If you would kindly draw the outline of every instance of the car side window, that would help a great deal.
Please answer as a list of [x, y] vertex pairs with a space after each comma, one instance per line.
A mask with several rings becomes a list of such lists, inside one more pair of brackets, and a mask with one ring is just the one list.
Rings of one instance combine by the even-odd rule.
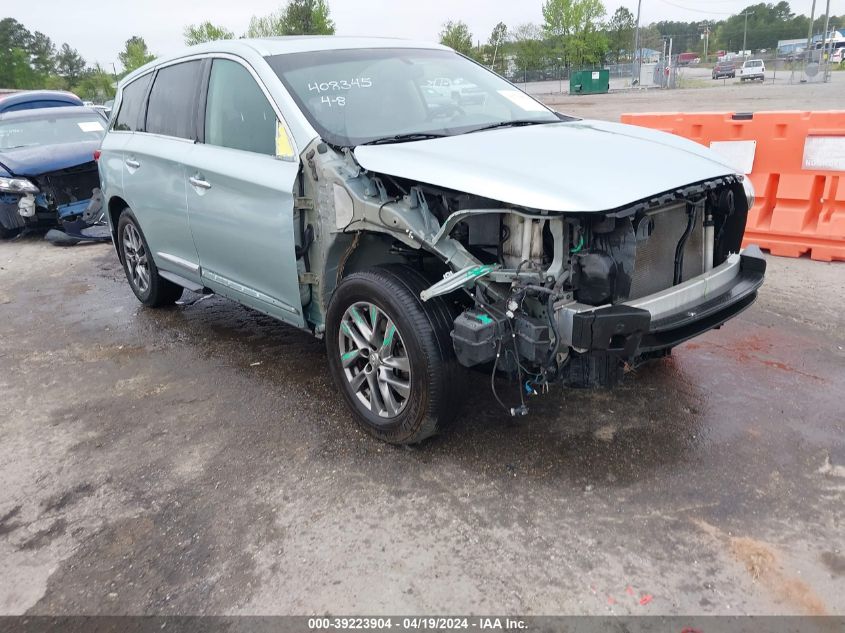
[[226, 59], [215, 59], [212, 65], [209, 82], [205, 121], [205, 134], [204, 139], [206, 144], [263, 154], [272, 156], [276, 154], [276, 129], [277, 117], [267, 98], [247, 69], [239, 63]]
[[136, 131], [140, 129], [139, 122], [139, 116], [143, 109], [143, 105], [145, 96], [153, 74], [149, 73], [124, 86], [120, 108], [115, 119], [113, 129], [120, 131]]
[[159, 69], [151, 90], [147, 111], [145, 131], [152, 133], [193, 140], [196, 138], [196, 108], [197, 92], [201, 71], [201, 62], [197, 60], [175, 64]]

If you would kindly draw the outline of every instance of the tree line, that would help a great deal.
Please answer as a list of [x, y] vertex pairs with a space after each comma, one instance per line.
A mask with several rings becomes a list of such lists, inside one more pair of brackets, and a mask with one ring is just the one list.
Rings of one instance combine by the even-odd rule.
[[[115, 67], [106, 70], [98, 64], [88, 65], [78, 51], [65, 42], [58, 48], [47, 35], [37, 31], [32, 32], [14, 18], [5, 18], [0, 21], [0, 88], [19, 89], [40, 89], [71, 90], [83, 99], [104, 101], [114, 96], [116, 80], [119, 76]], [[133, 36], [127, 40], [118, 57], [125, 73], [146, 63], [155, 58], [141, 37]]]
[[[550, 67], [579, 67], [631, 61], [634, 44], [635, 16], [623, 5], [608, 17], [603, 0], [545, 0], [542, 6], [543, 23], [527, 23], [509, 26], [499, 21], [485, 41], [476, 40], [466, 23], [459, 20], [445, 21], [439, 34], [440, 42], [487, 65], [501, 74]], [[65, 42], [58, 47], [50, 37], [38, 31], [32, 32], [14, 18], [0, 19], [0, 88], [24, 89], [39, 88], [71, 90], [84, 99], [104, 100], [112, 97], [117, 79], [155, 58], [142, 37], [136, 35], [129, 38], [118, 55], [122, 71], [87, 64], [78, 51]], [[808, 16], [795, 14], [786, 0], [775, 3], [755, 3], [736, 14], [718, 21], [660, 21], [641, 27], [640, 47], [662, 50], [664, 38], [673, 37], [673, 51], [703, 53], [705, 31], [709, 31], [709, 51], [740, 49], [745, 35], [748, 50], [775, 49], [778, 40], [805, 38], [811, 25]], [[183, 33], [185, 44], [190, 45], [223, 39], [309, 34], [334, 34], [335, 27], [327, 0], [290, 0], [275, 12], [251, 18], [246, 32], [238, 36], [225, 26], [206, 22], [185, 26]], [[813, 32], [821, 32], [825, 19], [823, 15], [814, 19]], [[845, 17], [830, 16], [831, 25], [845, 25]]]
[[[609, 63], [631, 62], [633, 58], [636, 18], [626, 7], [620, 6], [608, 17], [602, 0], [546, 0], [542, 6], [543, 24], [525, 23], [510, 27], [501, 22], [495, 26], [486, 41], [476, 40], [465, 22], [447, 21], [440, 32], [440, 42], [491, 67], [501, 74], [561, 66], [578, 68]], [[750, 5], [740, 12], [721, 20], [673, 21], [659, 21], [640, 27], [640, 47], [663, 51], [664, 41], [672, 37], [673, 53], [692, 52], [704, 56], [705, 33], [709, 33], [708, 50], [711, 59], [717, 50], [736, 51], [742, 47], [744, 35], [747, 49], [758, 51], [762, 49], [774, 51], [779, 40], [806, 38], [810, 25], [809, 17], [795, 14], [786, 0], [775, 3], [761, 3]], [[813, 33], [819, 33], [824, 29], [825, 16], [821, 15], [813, 21]], [[830, 16], [830, 25], [845, 26], [845, 17]]]
[[[149, 49], [143, 37], [134, 35], [125, 41], [124, 48], [116, 55], [121, 67], [119, 73], [116, 63], [110, 68], [104, 68], [98, 64], [89, 65], [79, 52], [66, 43], [58, 47], [49, 36], [37, 31], [32, 32], [14, 18], [5, 18], [0, 21], [0, 88], [13, 89], [44, 89], [69, 90], [86, 100], [104, 101], [113, 97], [118, 79], [154, 59], [156, 55]], [[287, 4], [269, 15], [252, 17], [247, 30], [241, 37], [259, 37], [304, 34], [334, 34], [335, 26], [329, 15], [329, 7], [325, 0], [290, 0]], [[201, 24], [185, 26], [184, 39], [187, 45], [222, 39], [231, 39], [236, 36], [230, 29], [207, 22]]]

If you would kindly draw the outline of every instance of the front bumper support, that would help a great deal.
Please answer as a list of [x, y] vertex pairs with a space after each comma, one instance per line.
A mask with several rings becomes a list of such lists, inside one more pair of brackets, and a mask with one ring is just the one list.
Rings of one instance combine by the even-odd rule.
[[766, 263], [759, 248], [750, 246], [739, 254], [732, 255], [721, 265], [704, 274], [657, 293], [621, 304], [597, 307], [573, 302], [556, 304], [556, 319], [561, 342], [580, 352], [603, 352], [629, 358], [670, 348], [718, 326], [741, 312], [754, 302], [765, 275]]

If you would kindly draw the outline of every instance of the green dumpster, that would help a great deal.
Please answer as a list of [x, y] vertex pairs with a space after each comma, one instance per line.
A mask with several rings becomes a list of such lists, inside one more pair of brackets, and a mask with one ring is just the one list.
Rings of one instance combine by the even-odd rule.
[[609, 90], [609, 69], [599, 69], [597, 70], [589, 70], [573, 71], [570, 76], [569, 94], [596, 94], [607, 93]]

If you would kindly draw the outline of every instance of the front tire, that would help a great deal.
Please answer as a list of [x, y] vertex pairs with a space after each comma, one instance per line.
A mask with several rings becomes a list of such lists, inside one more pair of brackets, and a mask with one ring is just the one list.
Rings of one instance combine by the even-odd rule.
[[393, 265], [373, 268], [350, 275], [339, 284], [330, 302], [326, 322], [326, 339], [329, 365], [333, 378], [360, 425], [374, 437], [392, 444], [415, 444], [439, 432], [454, 418], [459, 408], [464, 372], [455, 357], [450, 335], [455, 317], [445, 299], [440, 296], [423, 303], [418, 294], [430, 284], [419, 272], [408, 266]]
[[6, 240], [11, 239], [17, 236], [22, 230], [21, 228], [8, 229], [0, 225], [0, 239]]
[[134, 214], [127, 208], [120, 215], [117, 230], [117, 239], [120, 257], [129, 285], [140, 302], [148, 307], [159, 307], [174, 304], [184, 292], [182, 287], [160, 276], [143, 233]]

